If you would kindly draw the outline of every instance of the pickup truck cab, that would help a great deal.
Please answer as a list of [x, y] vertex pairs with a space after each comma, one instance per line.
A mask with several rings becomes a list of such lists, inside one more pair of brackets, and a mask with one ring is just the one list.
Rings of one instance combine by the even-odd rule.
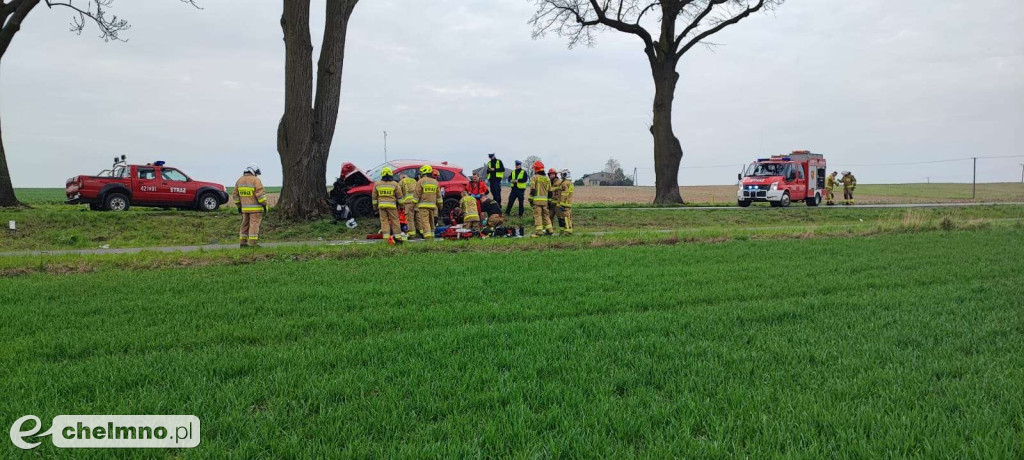
[[214, 183], [194, 180], [178, 169], [166, 165], [161, 161], [144, 165], [132, 165], [126, 164], [123, 156], [118, 162], [116, 158], [113, 167], [96, 176], [80, 175], [67, 179], [65, 189], [68, 204], [88, 204], [91, 210], [126, 211], [132, 206], [167, 207], [205, 211], [214, 211], [229, 200], [224, 185]]

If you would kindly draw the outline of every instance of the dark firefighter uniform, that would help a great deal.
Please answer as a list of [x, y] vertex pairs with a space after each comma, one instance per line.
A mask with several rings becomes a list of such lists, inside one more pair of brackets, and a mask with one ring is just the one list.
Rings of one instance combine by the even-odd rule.
[[486, 225], [493, 228], [501, 225], [505, 222], [502, 213], [501, 205], [492, 199], [486, 197], [481, 204], [481, 211], [486, 218]]
[[381, 228], [380, 232], [385, 239], [389, 239], [394, 235], [401, 235], [401, 224], [399, 218], [397, 205], [404, 196], [401, 185], [396, 181], [394, 181], [391, 175], [387, 174], [382, 176], [382, 180], [378, 181], [374, 186], [372, 193], [372, 203], [374, 210], [378, 212], [381, 224]]
[[841, 179], [844, 189], [844, 204], [849, 205], [854, 205], [854, 200], [853, 193], [857, 183], [855, 176], [851, 173], [847, 172]]
[[260, 227], [263, 216], [267, 209], [267, 200], [264, 187], [257, 175], [247, 170], [236, 182], [233, 193], [233, 197], [238, 208], [242, 215], [242, 220], [239, 232], [239, 238], [240, 246], [257, 246], [259, 242]]
[[427, 239], [433, 239], [435, 224], [438, 213], [438, 209], [442, 207], [443, 202], [438, 181], [431, 176], [432, 169], [429, 165], [425, 165], [421, 170], [421, 178], [417, 181], [414, 192], [416, 207], [416, 229]]

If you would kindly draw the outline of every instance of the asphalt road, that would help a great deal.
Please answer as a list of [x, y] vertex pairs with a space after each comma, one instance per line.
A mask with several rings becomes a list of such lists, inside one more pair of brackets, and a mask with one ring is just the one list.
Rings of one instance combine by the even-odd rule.
[[[168, 246], [132, 248], [108, 248], [61, 250], [48, 250], [0, 252], [0, 257], [21, 256], [67, 255], [110, 254], [132, 254], [147, 251], [170, 253], [171, 252], [186, 252], [218, 250], [238, 248], [238, 244], [216, 244], [214, 245]], [[842, 206], [819, 206], [820, 209], [882, 208], [923, 208], [946, 207], [989, 206], [1014, 205], [1024, 205], [1024, 202], [1012, 202], [1008, 203], [938, 203], [916, 204], [885, 204]], [[314, 240], [308, 241], [274, 242], [262, 243], [261, 247], [320, 246], [337, 246], [357, 244], [380, 244], [383, 240]], [[750, 209], [737, 207], [649, 207], [645, 208], [598, 208], [611, 210], [672, 211]], [[583, 233], [580, 235], [600, 235], [607, 232]]]

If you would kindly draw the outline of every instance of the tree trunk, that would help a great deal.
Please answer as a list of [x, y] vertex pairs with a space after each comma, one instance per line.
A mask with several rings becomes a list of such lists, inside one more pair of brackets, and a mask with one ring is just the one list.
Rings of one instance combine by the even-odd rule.
[[285, 111], [278, 128], [278, 148], [283, 170], [283, 187], [277, 207], [285, 217], [296, 219], [315, 218], [328, 213], [326, 175], [328, 158], [338, 117], [344, 51], [348, 22], [357, 0], [328, 0], [325, 32], [318, 65], [316, 90], [314, 99], [312, 60], [312, 48], [309, 26], [310, 0], [284, 0], [284, 10], [281, 22], [286, 49], [285, 78]]
[[684, 203], [679, 191], [678, 178], [679, 168], [683, 153], [679, 140], [674, 134], [672, 124], [672, 114], [674, 95], [679, 76], [675, 69], [675, 62], [668, 58], [668, 62], [660, 62], [652, 63], [652, 72], [655, 84], [655, 94], [653, 106], [653, 122], [650, 129], [654, 142], [654, 154], [656, 186], [655, 204], [679, 204]]
[[18, 206], [21, 204], [16, 198], [7, 164], [6, 156], [6, 152], [3, 145], [2, 134], [2, 129], [0, 129], [0, 207], [7, 207]]

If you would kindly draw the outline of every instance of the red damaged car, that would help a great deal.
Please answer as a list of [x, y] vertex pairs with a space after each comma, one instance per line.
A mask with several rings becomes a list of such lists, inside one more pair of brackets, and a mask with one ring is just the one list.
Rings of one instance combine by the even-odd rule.
[[414, 179], [418, 177], [420, 167], [425, 164], [431, 165], [439, 174], [439, 181], [444, 199], [442, 216], [459, 206], [462, 191], [468, 189], [469, 181], [461, 167], [444, 162], [417, 160], [393, 160], [376, 167], [365, 173], [350, 162], [343, 163], [340, 177], [335, 183], [332, 198], [336, 204], [345, 203], [356, 217], [364, 217], [374, 215], [371, 196], [374, 183], [380, 179], [380, 173], [384, 166], [392, 167], [396, 181], [404, 174]]
[[66, 204], [88, 204], [91, 210], [126, 211], [132, 206], [143, 206], [169, 208], [192, 209], [203, 211], [214, 211], [229, 200], [224, 185], [214, 183], [194, 180], [176, 168], [171, 167], [160, 161], [145, 165], [128, 165], [123, 155], [120, 159], [116, 158], [112, 169], [103, 171], [97, 175], [79, 175], [66, 180]]

